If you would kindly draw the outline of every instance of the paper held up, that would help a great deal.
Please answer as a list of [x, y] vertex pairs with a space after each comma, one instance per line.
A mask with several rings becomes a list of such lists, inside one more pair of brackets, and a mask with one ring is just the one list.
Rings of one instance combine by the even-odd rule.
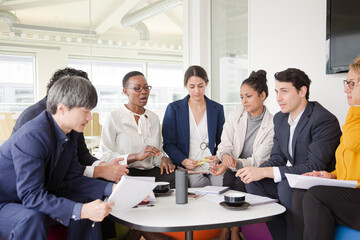
[[108, 198], [107, 202], [108, 201], [114, 202], [113, 211], [125, 211], [130, 209], [137, 205], [149, 195], [151, 199], [154, 195], [152, 191], [157, 185], [155, 182], [155, 178], [135, 177], [123, 176], [117, 185], [112, 193]]
[[320, 177], [308, 176], [293, 174], [291, 174], [285, 173], [286, 178], [287, 177], [290, 187], [295, 188], [304, 189], [308, 189], [314, 186], [334, 186], [339, 187], [356, 188], [358, 184], [358, 181], [339, 180], [335, 179], [329, 179]]

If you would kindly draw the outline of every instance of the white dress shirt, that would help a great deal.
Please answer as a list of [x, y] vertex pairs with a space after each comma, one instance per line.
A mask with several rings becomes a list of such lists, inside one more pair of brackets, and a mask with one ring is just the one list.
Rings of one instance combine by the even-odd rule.
[[[206, 110], [203, 116], [198, 125], [196, 123], [195, 119], [191, 110], [190, 105], [189, 107], [189, 122], [190, 130], [189, 159], [198, 160], [200, 160], [207, 156], [211, 156], [212, 155], [210, 150], [207, 146], [205, 149], [201, 149], [200, 145], [201, 145], [202, 142], [205, 147], [205, 144], [208, 145], [209, 141], [208, 135], [207, 114]], [[195, 168], [194, 171], [208, 171], [209, 169], [209, 164], [207, 163], [202, 163], [202, 164]]]
[[[295, 120], [292, 120], [290, 113], [288, 119], [288, 123], [290, 126], [290, 131], [288, 147], [288, 151], [291, 157], [293, 157], [293, 151], [292, 147], [293, 137], [296, 127], [305, 109], [304, 109]], [[273, 167], [274, 181], [276, 183], [281, 181], [282, 180], [280, 171], [278, 167]], [[292, 166], [292, 165], [288, 159], [286, 166]]]
[[[158, 116], [150, 110], [145, 110], [144, 114], [140, 115], [132, 112], [124, 106], [114, 110], [107, 114], [102, 130], [100, 145], [101, 160], [108, 161], [121, 156], [125, 160], [120, 163], [126, 166], [128, 154], [137, 153], [143, 150], [148, 145], [155, 147], [162, 150], [162, 144], [160, 128], [160, 122]], [[161, 158], [166, 155], [163, 154], [159, 156], [150, 156], [142, 161], [136, 161], [130, 164], [129, 167], [145, 170], [147, 169], [151, 169], [156, 166], [160, 166]], [[137, 125], [134, 115], [140, 117]]]

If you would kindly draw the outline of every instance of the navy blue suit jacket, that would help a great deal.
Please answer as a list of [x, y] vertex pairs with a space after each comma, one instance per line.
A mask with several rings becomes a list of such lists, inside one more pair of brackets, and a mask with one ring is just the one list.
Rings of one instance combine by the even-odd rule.
[[[13, 134], [22, 126], [29, 121], [33, 119], [46, 109], [46, 105], [47, 97], [44, 97], [43, 99], [25, 109], [20, 115], [15, 124], [12, 133]], [[98, 159], [94, 157], [93, 157], [89, 151], [86, 145], [83, 133], [79, 133], [79, 136], [77, 140], [78, 147], [77, 148], [78, 159], [81, 165], [82, 170], [84, 171], [86, 167], [86, 166], [90, 166]]]
[[[278, 166], [283, 180], [285, 177], [284, 173], [302, 174], [306, 172], [323, 170], [332, 171], [335, 166], [335, 151], [340, 142], [341, 132], [339, 123], [336, 117], [317, 102], [308, 102], [306, 107], [297, 125], [293, 136], [292, 147], [293, 152], [291, 157], [288, 151], [288, 147], [290, 132], [290, 127], [288, 123], [289, 114], [278, 112], [274, 117], [274, 145], [272, 151], [270, 160], [261, 166]], [[288, 159], [292, 166], [286, 166]]]
[[[189, 157], [189, 149], [190, 133], [188, 101], [189, 95], [184, 98], [184, 99], [176, 101], [168, 105], [164, 116], [162, 129], [163, 139], [163, 148], [175, 165], [179, 166], [183, 160]], [[220, 142], [223, 126], [225, 120], [223, 106], [209, 99], [205, 95], [207, 116], [208, 134], [209, 141], [208, 146], [213, 156], [216, 154], [217, 147]]]
[[65, 225], [69, 224], [75, 202], [61, 196], [80, 195], [89, 199], [102, 199], [107, 182], [83, 176], [77, 157], [77, 144], [78, 132], [72, 131], [66, 136], [53, 119], [50, 113], [44, 111], [37, 117], [27, 123], [8, 139], [0, 148], [0, 209], [6, 204], [10, 202], [18, 203], [23, 205], [27, 208], [36, 210], [45, 214]]

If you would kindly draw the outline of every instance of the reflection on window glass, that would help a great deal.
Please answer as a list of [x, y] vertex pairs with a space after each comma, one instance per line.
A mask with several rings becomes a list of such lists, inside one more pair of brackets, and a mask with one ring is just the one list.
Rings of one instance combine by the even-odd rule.
[[124, 103], [127, 101], [127, 97], [122, 93], [123, 88], [122, 85], [122, 80], [125, 74], [131, 71], [138, 71], [143, 72], [144, 67], [143, 63], [134, 63], [115, 61], [97, 60], [69, 59], [69, 67], [80, 69], [87, 72], [89, 76], [89, 78], [97, 89], [98, 97], [98, 104], [95, 110], [101, 112], [107, 112], [112, 110], [119, 106], [119, 103]]
[[128, 99], [123, 93], [122, 80], [125, 74], [131, 71], [138, 71], [143, 72], [149, 84], [153, 87], [151, 91], [148, 103], [147, 108], [157, 113], [161, 119], [168, 103], [183, 97], [183, 81], [182, 64], [176, 64], [151, 63], [143, 62], [128, 62], [101, 60], [93, 60], [73, 59], [69, 59], [69, 67], [80, 69], [87, 72], [98, 93], [98, 105], [95, 111], [100, 112], [108, 112], [116, 108], [122, 103], [127, 103]]
[[183, 89], [184, 91], [183, 82], [183, 78], [182, 65], [178, 64], [170, 64], [152, 63], [148, 63], [147, 67], [148, 73], [147, 78], [149, 85], [153, 86], [149, 100], [149, 105], [151, 105], [151, 110], [156, 111], [161, 119], [168, 103], [170, 103], [183, 97]]
[[[34, 102], [35, 61], [35, 56], [25, 56], [6, 54], [0, 54], [0, 70], [1, 74], [0, 81], [0, 95], [1, 111], [21, 111]], [[21, 103], [16, 105], [15, 103]]]
[[240, 86], [243, 80], [248, 77], [248, 10], [249, 0], [229, 0], [225, 1], [221, 0], [211, 0], [211, 17], [212, 21], [211, 34], [212, 34], [211, 39], [212, 49], [211, 53], [212, 69], [212, 79], [219, 79], [219, 81], [212, 81], [212, 98], [221, 102], [224, 106], [226, 116], [234, 107], [234, 105], [240, 104]]

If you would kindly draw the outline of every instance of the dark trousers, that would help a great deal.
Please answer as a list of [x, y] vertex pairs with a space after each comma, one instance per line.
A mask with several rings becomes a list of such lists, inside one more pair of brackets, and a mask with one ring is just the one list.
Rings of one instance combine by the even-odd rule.
[[129, 168], [129, 176], [151, 176], [155, 177], [155, 181], [157, 182], [162, 181], [169, 182], [170, 184], [170, 188], [175, 188], [175, 172], [169, 174], [168, 175], [164, 169], [164, 171], [162, 175], [160, 173], [160, 168], [156, 167], [153, 168], [148, 170], [142, 170], [133, 168]]
[[245, 184], [242, 182], [240, 178], [235, 176], [236, 172], [234, 172], [229, 169], [224, 173], [223, 180], [223, 186], [228, 186], [231, 188], [229, 189], [240, 191], [242, 192], [246, 192]]
[[[8, 203], [0, 209], [0, 239], [46, 239], [51, 225], [60, 224], [46, 215], [34, 209], [28, 209], [20, 203]], [[101, 224], [97, 223], [92, 227], [93, 222], [87, 219], [79, 220], [78, 221], [70, 220], [69, 224], [67, 227], [67, 240], [87, 239], [94, 240], [101, 239]], [[79, 203], [84, 203], [92, 201], [86, 197], [85, 197], [64, 189], [56, 192], [56, 196], [69, 199]]]
[[278, 240], [292, 239], [292, 226], [291, 209], [292, 197], [293, 189], [289, 185], [287, 180], [285, 179], [278, 183], [274, 183], [273, 179], [266, 178], [259, 181], [250, 183], [246, 185], [247, 192], [252, 194], [269, 197], [274, 199], [278, 199], [281, 205], [283, 205], [286, 209], [286, 213], [285, 217], [282, 217], [272, 221], [266, 223], [272, 235], [273, 239]]
[[293, 197], [293, 213], [294, 233], [297, 239], [316, 239], [321, 240], [330, 239], [334, 239], [335, 233], [335, 224], [343, 225], [356, 230], [360, 230], [360, 189], [345, 188], [325, 186], [316, 186], [306, 191], [302, 190], [295, 190]]
[[[55, 222], [48, 216], [36, 210], [25, 208], [22, 204], [16, 203], [8, 203], [0, 211], [0, 239], [22, 239], [27, 240], [40, 239], [47, 239], [47, 235], [51, 224]], [[84, 239], [93, 239], [91, 240], [101, 239], [101, 228], [99, 222], [92, 228], [92, 222], [88, 220], [83, 220], [75, 221], [71, 220], [68, 226], [67, 235], [67, 239], [71, 240]]]

